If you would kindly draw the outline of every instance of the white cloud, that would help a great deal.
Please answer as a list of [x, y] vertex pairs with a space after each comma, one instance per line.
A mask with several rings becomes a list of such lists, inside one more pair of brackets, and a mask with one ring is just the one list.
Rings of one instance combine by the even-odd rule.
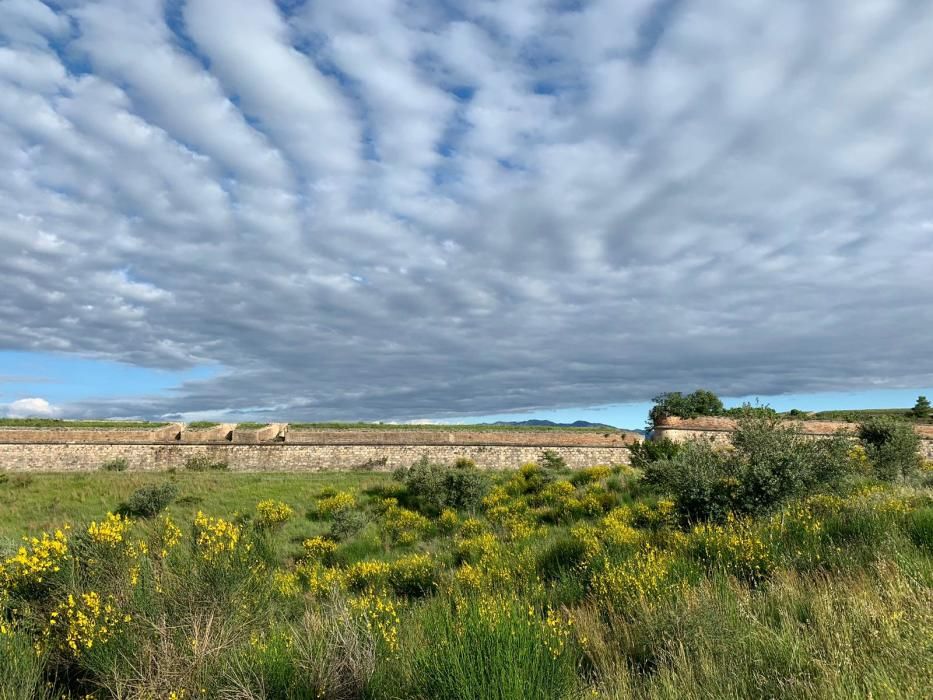
[[410, 419], [647, 399], [658, 391], [704, 385], [732, 395], [933, 384], [933, 253], [928, 222], [933, 221], [933, 91], [927, 79], [933, 64], [933, 5], [889, 2], [610, 2], [407, 2], [275, 3], [270, 0], [192, 0], [168, 12], [160, 0], [72, 0], [55, 7], [32, 0], [0, 0], [0, 345], [1, 349], [61, 351], [154, 367], [225, 366], [227, 373], [162, 396], [84, 402], [73, 410], [114, 416], [243, 412], [274, 417]]
[[53, 417], [59, 414], [59, 408], [51, 404], [46, 400], [42, 398], [25, 398], [14, 401], [5, 407], [5, 413], [7, 417], [19, 418], [26, 417]]

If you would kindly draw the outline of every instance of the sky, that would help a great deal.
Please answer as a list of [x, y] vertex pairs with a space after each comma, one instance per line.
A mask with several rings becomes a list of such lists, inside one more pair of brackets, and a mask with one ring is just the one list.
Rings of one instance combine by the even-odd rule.
[[0, 0], [0, 415], [318, 420], [460, 421], [502, 416], [580, 418], [639, 427], [655, 394], [704, 387], [736, 402], [753, 396], [779, 408], [909, 405], [933, 384], [933, 4], [906, 0], [729, 0], [307, 0]]

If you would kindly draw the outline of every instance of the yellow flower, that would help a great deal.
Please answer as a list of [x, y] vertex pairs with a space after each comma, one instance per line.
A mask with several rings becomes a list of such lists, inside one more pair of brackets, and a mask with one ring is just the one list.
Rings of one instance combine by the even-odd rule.
[[59, 647], [75, 656], [81, 655], [95, 646], [109, 642], [122, 626], [132, 620], [131, 616], [119, 613], [111, 596], [103, 600], [97, 592], [91, 591], [76, 597], [72, 594], [51, 613], [44, 636], [57, 638]]
[[356, 498], [350, 492], [339, 492], [331, 496], [322, 498], [317, 501], [317, 512], [318, 516], [324, 518], [331, 517], [338, 512], [349, 510], [356, 506]]
[[87, 532], [92, 542], [113, 550], [123, 543], [127, 533], [134, 524], [132, 520], [124, 516], [108, 512], [101, 524], [94, 521], [89, 524]]
[[194, 521], [197, 535], [196, 542], [200, 553], [203, 559], [210, 562], [218, 561], [224, 555], [233, 553], [236, 549], [241, 536], [240, 528], [236, 525], [221, 518], [213, 518], [207, 516], [199, 510]]
[[383, 642], [390, 653], [395, 654], [399, 649], [399, 620], [398, 611], [393, 601], [383, 593], [372, 590], [368, 590], [362, 595], [350, 598], [349, 603], [350, 610], [360, 618], [367, 629]]
[[653, 598], [671, 586], [671, 557], [646, 544], [636, 555], [617, 564], [612, 562], [595, 575], [593, 581], [593, 589], [597, 599], [608, 606], [622, 610], [636, 600]]
[[299, 577], [297, 573], [287, 571], [277, 570], [272, 573], [272, 584], [276, 591], [282, 596], [287, 598], [300, 596], [301, 590], [299, 584]]
[[259, 527], [268, 528], [274, 528], [280, 526], [289, 520], [294, 514], [294, 510], [287, 504], [283, 502], [271, 499], [267, 499], [259, 502], [256, 507], [257, 514], [256, 523]]
[[308, 538], [303, 541], [303, 546], [309, 559], [316, 560], [322, 560], [332, 555], [337, 550], [337, 544], [331, 540], [326, 539], [317, 535], [316, 537]]
[[52, 535], [43, 532], [40, 538], [24, 538], [25, 546], [21, 546], [15, 554], [0, 562], [0, 587], [15, 590], [42, 583], [49, 575], [59, 572], [69, 553], [68, 542], [65, 532], [68, 528], [66, 527], [55, 531]]
[[430, 525], [430, 521], [424, 516], [416, 512], [397, 505], [390, 505], [383, 515], [383, 530], [392, 542], [402, 545], [410, 545], [415, 543]]

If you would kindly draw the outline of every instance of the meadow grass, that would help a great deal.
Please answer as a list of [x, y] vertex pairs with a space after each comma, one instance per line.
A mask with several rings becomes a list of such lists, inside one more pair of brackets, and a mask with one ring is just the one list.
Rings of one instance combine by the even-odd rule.
[[[683, 523], [674, 496], [645, 483], [640, 473], [628, 467], [600, 467], [572, 473], [531, 464], [481, 480], [471, 467], [413, 469], [396, 479], [385, 473], [242, 474], [229, 472], [9, 474], [0, 487], [0, 700], [104, 698], [378, 699], [432, 698], [493, 699], [853, 698], [927, 698], [933, 679], [933, 491], [918, 481], [884, 484], [853, 476], [794, 497], [761, 514]], [[174, 483], [175, 501], [152, 518], [118, 514], [135, 489]]]
[[[259, 500], [269, 498], [301, 504], [311, 504], [320, 489], [360, 490], [388, 482], [391, 478], [389, 474], [373, 472], [281, 473], [190, 472], [181, 471], [174, 473], [120, 472], [52, 473], [10, 473], [4, 483], [0, 483], [0, 539], [17, 540], [24, 534], [54, 529], [67, 522], [87, 522], [115, 510], [139, 488], [171, 482], [179, 487], [176, 499], [168, 508], [168, 513], [179, 521], [190, 522], [198, 510], [228, 514], [250, 512]], [[285, 538], [313, 531], [317, 525], [302, 518], [288, 523], [282, 534]]]
[[85, 428], [94, 429], [98, 428], [109, 429], [146, 429], [166, 426], [168, 423], [160, 422], [113, 420], [69, 420], [45, 418], [10, 418], [0, 418], [0, 427], [54, 428]]

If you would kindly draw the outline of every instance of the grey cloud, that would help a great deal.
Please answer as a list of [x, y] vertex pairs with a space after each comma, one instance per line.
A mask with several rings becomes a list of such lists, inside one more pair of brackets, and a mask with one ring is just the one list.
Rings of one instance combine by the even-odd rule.
[[933, 11], [921, 3], [683, 2], [646, 44], [659, 3], [590, 2], [574, 10], [536, 2], [466, 3], [445, 13], [435, 3], [361, 2], [299, 6], [287, 17], [273, 2], [192, 0], [182, 7], [185, 41], [167, 24], [161, 2], [68, 2], [56, 13], [40, 3], [0, 1], [0, 232], [0, 349], [61, 351], [161, 368], [223, 366], [219, 377], [186, 383], [164, 396], [87, 401], [61, 408], [74, 415], [170, 415], [212, 413], [292, 418], [408, 419], [643, 400], [662, 390], [703, 386], [736, 395], [933, 384], [933, 230], [931, 36]]

